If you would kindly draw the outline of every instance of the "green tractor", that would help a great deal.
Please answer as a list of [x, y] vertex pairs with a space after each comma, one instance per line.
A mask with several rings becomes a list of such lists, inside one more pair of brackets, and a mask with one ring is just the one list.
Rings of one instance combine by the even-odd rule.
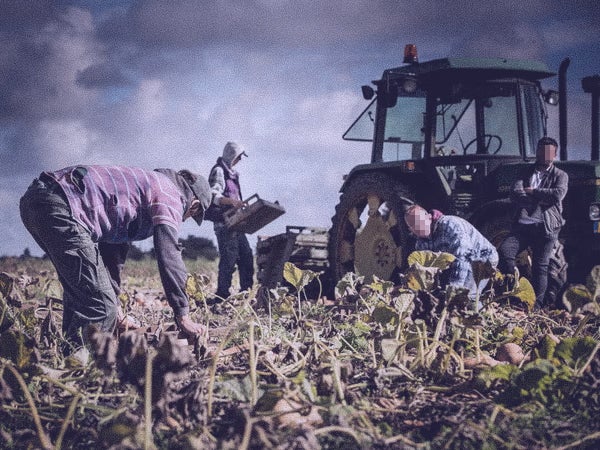
[[497, 247], [508, 232], [514, 210], [508, 199], [509, 190], [521, 166], [534, 161], [537, 141], [545, 135], [555, 136], [555, 130], [547, 130], [547, 105], [556, 105], [560, 97], [560, 160], [555, 163], [570, 175], [569, 192], [564, 202], [566, 222], [551, 262], [548, 293], [555, 296], [567, 279], [578, 281], [585, 277], [593, 265], [600, 262], [600, 164], [598, 160], [598, 95], [600, 83], [597, 76], [583, 79], [584, 91], [592, 93], [592, 155], [590, 161], [567, 161], [566, 128], [566, 72], [570, 61], [565, 58], [559, 70], [559, 91], [542, 91], [540, 81], [554, 74], [541, 62], [500, 59], [450, 58], [417, 63], [415, 46], [406, 46], [404, 66], [384, 71], [382, 78], [362, 88], [364, 98], [372, 101], [343, 136], [345, 140], [372, 142], [371, 163], [355, 166], [345, 178], [329, 235], [329, 265], [334, 282], [350, 271], [370, 279], [374, 276], [387, 280], [397, 280], [413, 244], [403, 218], [405, 206], [414, 203], [468, 219]]

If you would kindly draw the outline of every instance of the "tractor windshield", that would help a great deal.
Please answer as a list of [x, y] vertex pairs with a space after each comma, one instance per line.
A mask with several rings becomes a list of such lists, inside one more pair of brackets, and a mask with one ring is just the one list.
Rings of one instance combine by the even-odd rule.
[[452, 99], [444, 98], [438, 99], [436, 111], [436, 141], [435, 156], [484, 154], [493, 155], [518, 156], [522, 154], [518, 128], [522, 127], [523, 135], [524, 154], [528, 157], [535, 156], [536, 141], [544, 135], [544, 120], [543, 109], [538, 92], [534, 84], [523, 82], [506, 81], [471, 86], [464, 88], [459, 86], [455, 91], [459, 94]]
[[[489, 155], [520, 156], [523, 144], [525, 156], [535, 155], [535, 143], [543, 134], [543, 115], [537, 90], [533, 84], [508, 80], [491, 82], [437, 86], [435, 110], [435, 146], [431, 156], [469, 155]], [[375, 143], [381, 150], [381, 161], [393, 161], [424, 158], [426, 97], [425, 92], [418, 90], [412, 94], [401, 93], [394, 105], [386, 108], [380, 119], [385, 118], [381, 141]], [[342, 137], [347, 140], [372, 142], [374, 138], [377, 107], [377, 97], [368, 106]], [[520, 127], [525, 137], [522, 145], [519, 138]]]
[[450, 98], [439, 98], [436, 113], [436, 141], [435, 156], [480, 154], [495, 155], [520, 155], [519, 134], [517, 107], [517, 85], [513, 83], [496, 83], [464, 87], [460, 86], [454, 88], [454, 95]]

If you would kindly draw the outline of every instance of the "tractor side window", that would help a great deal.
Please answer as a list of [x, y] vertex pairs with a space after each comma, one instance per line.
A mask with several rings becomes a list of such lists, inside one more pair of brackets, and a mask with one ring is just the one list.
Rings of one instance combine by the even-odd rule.
[[373, 140], [374, 130], [374, 125], [376, 110], [376, 102], [377, 98], [374, 98], [367, 107], [354, 122], [343, 135], [343, 140], [370, 142]]
[[[426, 102], [424, 93], [419, 91], [412, 94], [404, 94], [399, 96], [395, 105], [386, 109], [385, 131], [382, 156], [382, 161], [395, 161], [409, 159], [419, 159], [423, 157], [424, 139], [424, 119]], [[373, 142], [376, 114], [376, 100], [375, 98], [343, 135], [344, 140]]]

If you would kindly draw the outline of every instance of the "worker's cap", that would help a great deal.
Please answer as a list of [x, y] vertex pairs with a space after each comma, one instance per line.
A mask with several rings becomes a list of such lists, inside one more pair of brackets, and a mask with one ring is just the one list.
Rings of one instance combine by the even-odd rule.
[[193, 218], [199, 226], [203, 221], [205, 212], [211, 204], [212, 200], [212, 193], [208, 181], [201, 175], [193, 173], [187, 170], [182, 170], [178, 172], [184, 179], [192, 191], [196, 198], [200, 201], [201, 211], [197, 214], [193, 216]]
[[235, 142], [229, 140], [226, 144], [223, 150], [223, 158], [229, 165], [237, 158], [243, 156], [248, 156], [242, 146]]

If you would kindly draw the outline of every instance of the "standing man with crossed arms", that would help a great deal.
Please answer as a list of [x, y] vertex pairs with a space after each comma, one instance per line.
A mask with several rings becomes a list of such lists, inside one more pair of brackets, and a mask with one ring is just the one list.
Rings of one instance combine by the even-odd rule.
[[536, 296], [535, 307], [539, 309], [546, 306], [545, 298], [548, 282], [548, 268], [552, 251], [558, 239], [559, 232], [564, 224], [562, 202], [568, 190], [568, 175], [554, 165], [558, 149], [558, 143], [550, 137], [543, 137], [538, 142], [536, 150], [536, 162], [524, 170], [512, 187], [510, 198], [518, 207], [518, 211], [510, 233], [499, 247], [500, 262], [499, 267], [502, 272], [508, 274], [515, 274], [515, 258], [522, 251], [528, 247], [532, 249], [532, 283]]

